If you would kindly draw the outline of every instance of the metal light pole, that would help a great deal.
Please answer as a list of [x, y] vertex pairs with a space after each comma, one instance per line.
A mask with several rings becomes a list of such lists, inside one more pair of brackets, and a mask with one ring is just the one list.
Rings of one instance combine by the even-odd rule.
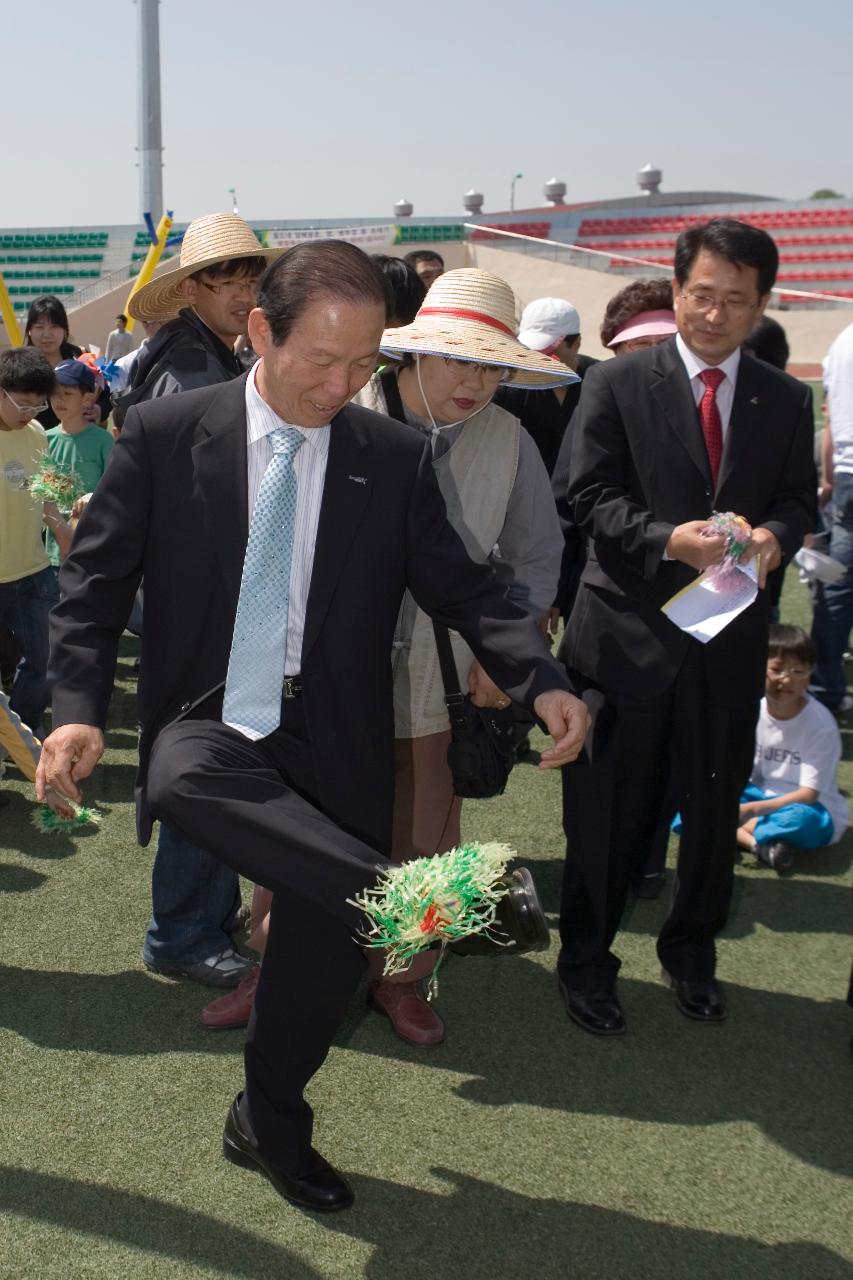
[[158, 0], [136, 0], [139, 12], [139, 152], [141, 213], [150, 212], [154, 224], [158, 224], [163, 212], [162, 173], [162, 150]]
[[227, 188], [229, 194], [232, 196], [232, 211], [236, 216], [239, 212], [237, 198], [236, 187]]
[[510, 207], [510, 212], [514, 211], [515, 203], [515, 193], [516, 181], [524, 177], [523, 173], [519, 172], [513, 174], [511, 182]]

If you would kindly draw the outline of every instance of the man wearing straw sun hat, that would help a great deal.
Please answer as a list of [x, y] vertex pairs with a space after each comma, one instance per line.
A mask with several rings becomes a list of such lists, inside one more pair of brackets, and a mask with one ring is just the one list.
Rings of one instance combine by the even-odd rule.
[[[488, 272], [462, 268], [442, 274], [431, 287], [411, 325], [385, 330], [381, 350], [396, 361], [371, 379], [356, 401], [409, 423], [431, 438], [434, 469], [452, 522], [474, 560], [492, 564], [514, 602], [538, 622], [545, 618], [556, 594], [563, 540], [547, 473], [534, 442], [515, 417], [492, 402], [499, 387], [508, 384], [538, 393], [579, 381], [572, 370], [551, 356], [525, 347], [516, 339], [515, 298], [507, 283]], [[451, 736], [438, 650], [430, 619], [407, 593], [398, 624], [393, 656], [395, 711], [395, 794], [392, 857], [397, 861], [444, 852], [460, 843], [461, 799], [456, 795], [447, 756]], [[399, 1037], [422, 1048], [444, 1039], [444, 1024], [421, 990], [420, 979], [428, 975], [434, 956], [427, 956], [409, 972], [382, 979], [380, 959], [373, 954], [369, 1004], [388, 1019]], [[507, 708], [510, 700], [488, 677], [465, 642], [457, 635], [450, 637], [458, 679], [478, 707]]]
[[[147, 344], [139, 358], [130, 389], [119, 404], [122, 415], [133, 405], [174, 393], [227, 382], [244, 372], [232, 349], [235, 338], [246, 332], [249, 313], [255, 302], [258, 281], [268, 262], [281, 255], [282, 249], [263, 249], [248, 223], [230, 212], [206, 215], [191, 222], [183, 238], [179, 260], [135, 294], [129, 304], [130, 314], [143, 323], [170, 318]], [[240, 906], [238, 875], [162, 823], [152, 875], [152, 917], [144, 940], [143, 957], [149, 970], [169, 975], [185, 975], [208, 986], [232, 988], [251, 975], [252, 964], [235, 950], [228, 930]]]
[[243, 372], [232, 350], [235, 339], [246, 331], [248, 315], [254, 305], [258, 280], [266, 265], [285, 250], [263, 248], [252, 230], [242, 218], [228, 212], [202, 216], [190, 223], [183, 238], [179, 260], [148, 283], [131, 298], [127, 308], [134, 318], [143, 322], [171, 320], [161, 328], [140, 359], [125, 407], [166, 394], [227, 381]]

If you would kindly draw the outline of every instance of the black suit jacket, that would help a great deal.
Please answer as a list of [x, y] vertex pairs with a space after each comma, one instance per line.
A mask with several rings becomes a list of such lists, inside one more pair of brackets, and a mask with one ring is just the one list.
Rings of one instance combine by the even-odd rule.
[[[424, 610], [464, 635], [498, 685], [528, 706], [544, 689], [569, 686], [559, 665], [552, 659], [532, 619], [507, 600], [490, 567], [473, 564], [449, 523], [434, 474], [430, 444], [414, 429], [359, 407], [347, 406], [333, 421], [306, 619], [302, 661], [303, 698], [323, 807], [342, 824], [378, 846], [387, 845], [393, 796], [391, 651], [397, 614], [407, 584]], [[152, 741], [162, 727], [187, 713], [225, 681], [248, 533], [245, 379], [160, 399], [131, 408], [105, 475], [84, 513], [62, 572], [63, 599], [52, 615], [51, 664], [54, 724], [79, 723], [104, 726], [112, 688], [118, 643], [142, 575], [145, 579], [145, 615], [139, 695], [141, 734], [137, 795], [138, 831], [142, 844], [150, 839], [151, 821], [145, 801], [145, 774]]]
[[[745, 354], [741, 358], [717, 489], [713, 492], [707, 453], [687, 373], [674, 341], [600, 364], [588, 372], [574, 420], [567, 497], [577, 525], [587, 537], [589, 554], [561, 652], [566, 663], [619, 699], [640, 700], [658, 695], [672, 683], [689, 646], [698, 644], [661, 614], [661, 605], [697, 575], [686, 565], [662, 560], [673, 526], [709, 516], [713, 509], [741, 514], [753, 525], [772, 529], [789, 559], [815, 524], [816, 500], [811, 391], [799, 381]], [[769, 603], [767, 591], [703, 650], [711, 695], [728, 706], [759, 698], [763, 688]]]

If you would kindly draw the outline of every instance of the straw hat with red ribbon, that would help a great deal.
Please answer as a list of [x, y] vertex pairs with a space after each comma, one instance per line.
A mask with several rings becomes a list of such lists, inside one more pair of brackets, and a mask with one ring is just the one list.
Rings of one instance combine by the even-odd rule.
[[577, 375], [555, 358], [526, 348], [516, 340], [516, 301], [510, 286], [500, 278], [484, 271], [466, 268], [446, 272], [434, 282], [413, 322], [406, 326], [385, 330], [381, 345], [382, 353], [393, 358], [408, 354], [432, 355], [507, 368], [509, 374], [504, 380], [515, 386], [534, 388], [556, 387], [577, 381]]

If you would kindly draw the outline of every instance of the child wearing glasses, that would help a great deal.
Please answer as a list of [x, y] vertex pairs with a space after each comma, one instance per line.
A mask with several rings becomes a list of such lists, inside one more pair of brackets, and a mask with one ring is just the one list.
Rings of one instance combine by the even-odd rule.
[[837, 770], [842, 750], [841, 737], [833, 714], [807, 693], [816, 657], [812, 640], [800, 627], [776, 624], [770, 627], [765, 696], [761, 703], [756, 734], [755, 760], [750, 782], [741, 797], [738, 845], [755, 853], [759, 860], [781, 873], [792, 869], [795, 850], [820, 848], [839, 841], [849, 823], [849, 808], [837, 785]]
[[48, 652], [48, 613], [58, 599], [57, 583], [42, 542], [42, 523], [47, 524], [65, 544], [72, 534], [53, 504], [39, 502], [25, 489], [26, 481], [37, 470], [49, 448], [45, 430], [34, 418], [45, 409], [54, 385], [54, 371], [42, 353], [32, 346], [0, 353], [0, 624], [13, 633], [21, 658], [16, 670], [10, 701], [12, 711], [40, 737], [42, 715], [48, 702], [46, 675]]

